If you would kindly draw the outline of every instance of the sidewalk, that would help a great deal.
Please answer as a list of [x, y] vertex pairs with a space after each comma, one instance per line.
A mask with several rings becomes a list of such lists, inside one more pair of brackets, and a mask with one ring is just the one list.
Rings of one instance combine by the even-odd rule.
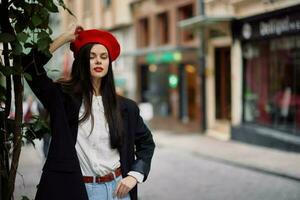
[[[234, 141], [222, 141], [197, 133], [183, 132], [181, 133], [162, 130], [154, 130], [153, 133], [154, 139], [158, 148], [163, 147], [189, 152], [195, 155], [205, 159], [250, 169], [298, 181], [300, 181], [300, 154], [288, 152], [241, 143]], [[33, 199], [36, 191], [36, 186], [40, 178], [42, 166], [45, 161], [41, 152], [42, 146], [41, 141], [36, 141], [36, 150], [30, 145], [23, 147], [20, 159], [20, 163], [16, 182], [15, 199], [21, 199], [21, 195], [25, 195], [32, 199]]]
[[300, 181], [300, 154], [282, 151], [274, 149], [251, 145], [234, 141], [222, 141], [197, 133], [189, 133], [175, 134], [169, 131], [155, 130], [153, 133], [154, 139], [158, 147], [166, 147], [179, 149], [190, 152], [202, 157], [220, 162], [224, 162], [228, 164], [235, 165], [246, 168], [283, 177]]

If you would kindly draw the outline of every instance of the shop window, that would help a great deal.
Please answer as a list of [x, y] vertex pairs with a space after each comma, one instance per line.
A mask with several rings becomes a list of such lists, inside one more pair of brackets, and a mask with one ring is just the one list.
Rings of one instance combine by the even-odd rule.
[[[178, 19], [179, 21], [184, 20], [190, 18], [194, 16], [194, 5], [192, 4], [190, 4], [179, 8], [178, 11]], [[182, 30], [182, 28], [179, 32], [180, 37], [180, 41], [183, 42], [188, 42], [193, 40], [194, 38], [193, 32], [188, 30]]]
[[295, 37], [286, 37], [247, 43], [243, 45], [244, 69], [244, 122], [251, 122], [264, 125], [294, 134], [300, 134], [300, 49], [300, 36]]
[[157, 16], [157, 30], [158, 28], [157, 35], [157, 41], [159, 45], [169, 44], [169, 20], [168, 13], [162, 13]]
[[138, 41], [139, 47], [145, 47], [149, 46], [150, 37], [149, 30], [149, 19], [147, 18], [142, 18], [144, 19], [140, 19], [138, 25], [139, 26], [138, 29], [138, 34], [137, 32], [138, 37]]

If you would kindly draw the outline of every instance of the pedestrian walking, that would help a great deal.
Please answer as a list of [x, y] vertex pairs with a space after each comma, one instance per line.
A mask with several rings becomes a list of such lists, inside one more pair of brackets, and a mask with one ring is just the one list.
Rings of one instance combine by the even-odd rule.
[[49, 112], [52, 139], [35, 199], [40, 200], [83, 200], [126, 199], [137, 200], [137, 184], [146, 180], [150, 170], [151, 161], [155, 146], [151, 132], [144, 123], [136, 103], [131, 100], [116, 94], [111, 63], [116, 60], [120, 53], [120, 45], [116, 38], [108, 31], [93, 29], [88, 31], [78, 27], [75, 32], [64, 33], [52, 42], [49, 49], [51, 54], [64, 44], [69, 43], [74, 55], [70, 79], [60, 79], [54, 83], [47, 75], [43, 67], [50, 58], [37, 50], [34, 50], [22, 60], [25, 71], [31, 75], [31, 80], [27, 80], [32, 90]]

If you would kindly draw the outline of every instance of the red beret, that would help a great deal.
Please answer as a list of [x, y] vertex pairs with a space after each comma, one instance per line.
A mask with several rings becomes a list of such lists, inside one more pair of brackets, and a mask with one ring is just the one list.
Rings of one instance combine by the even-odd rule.
[[102, 30], [93, 29], [89, 30], [85, 30], [81, 29], [82, 30], [76, 31], [77, 36], [75, 40], [70, 44], [70, 48], [74, 53], [74, 58], [78, 53], [80, 49], [80, 48], [87, 44], [92, 43], [98, 43], [104, 45], [107, 49], [109, 53], [111, 60], [112, 61], [113, 61], [119, 56], [120, 52], [120, 46], [116, 38], [109, 32]]

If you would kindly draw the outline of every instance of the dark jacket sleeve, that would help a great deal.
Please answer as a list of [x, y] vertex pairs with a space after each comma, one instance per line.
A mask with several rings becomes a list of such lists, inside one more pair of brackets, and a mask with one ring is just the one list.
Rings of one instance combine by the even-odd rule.
[[151, 161], [154, 153], [155, 145], [151, 132], [145, 124], [140, 114], [138, 106], [135, 103], [135, 116], [137, 117], [136, 122], [135, 141], [135, 145], [136, 149], [135, 153], [136, 155], [136, 159], [132, 167], [132, 170], [135, 171], [142, 173], [144, 176], [144, 182], [147, 178], [150, 170], [151, 165]]
[[47, 56], [41, 52], [40, 52], [35, 49], [34, 49], [27, 55], [22, 58], [22, 65], [25, 73], [31, 74], [30, 75], [32, 80], [26, 79], [30, 87], [34, 93], [44, 106], [45, 108], [49, 110], [53, 106], [55, 106], [54, 103], [53, 99], [56, 98], [59, 89], [57, 84], [53, 83], [53, 81], [48, 77], [44, 68], [44, 65], [50, 60], [51, 56]]

